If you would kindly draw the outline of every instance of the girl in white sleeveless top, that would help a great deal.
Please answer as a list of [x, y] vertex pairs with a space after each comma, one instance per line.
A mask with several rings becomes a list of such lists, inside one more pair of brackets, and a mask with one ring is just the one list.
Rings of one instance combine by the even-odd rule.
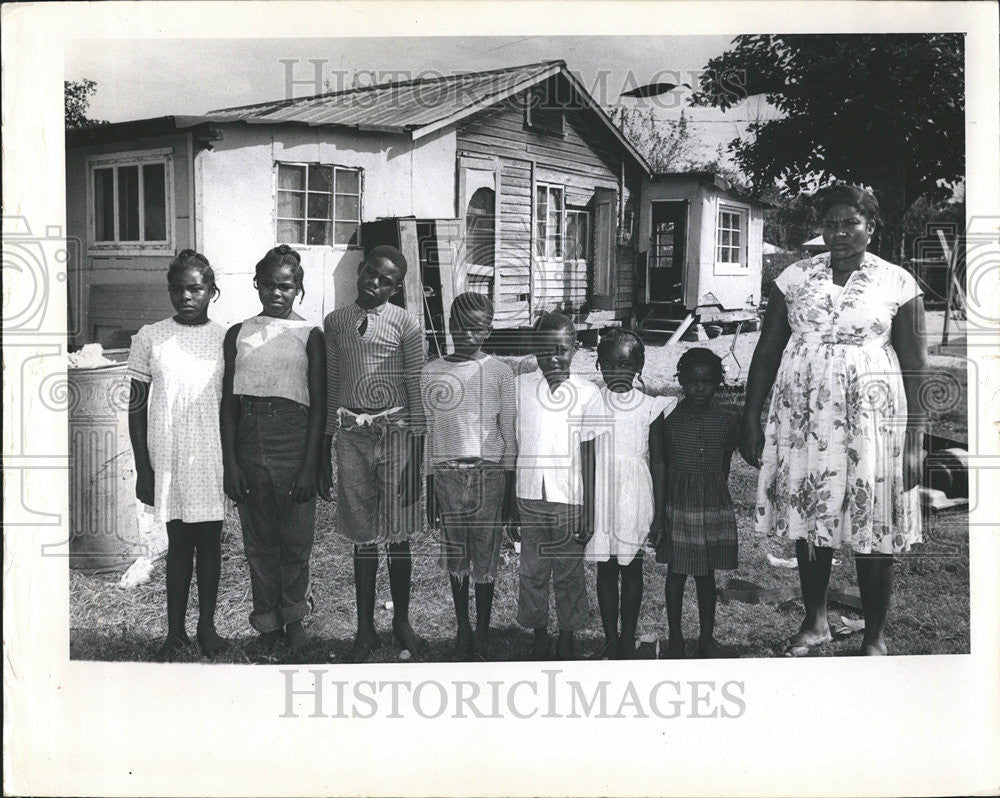
[[308, 611], [309, 563], [313, 541], [320, 449], [325, 423], [325, 350], [321, 331], [293, 311], [295, 296], [304, 296], [303, 273], [298, 253], [284, 244], [268, 252], [256, 267], [254, 283], [263, 306], [260, 314], [232, 327], [226, 335], [222, 428], [226, 494], [238, 504], [254, 602], [249, 624], [261, 634], [248, 651], [254, 659], [273, 660], [277, 644], [284, 638], [293, 659], [299, 656], [308, 643], [302, 622]]

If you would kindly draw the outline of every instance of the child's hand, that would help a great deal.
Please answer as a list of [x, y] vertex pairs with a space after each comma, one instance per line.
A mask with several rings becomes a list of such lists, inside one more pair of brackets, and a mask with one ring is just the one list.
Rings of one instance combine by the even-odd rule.
[[665, 538], [665, 524], [663, 518], [654, 518], [651, 523], [648, 538], [648, 540], [651, 546], [655, 547]]
[[224, 492], [231, 500], [238, 504], [243, 502], [249, 493], [248, 483], [241, 469], [235, 464], [224, 469]]
[[414, 466], [413, 458], [409, 457], [403, 470], [399, 487], [399, 497], [404, 507], [408, 507], [418, 500], [420, 492], [418, 483], [419, 479], [419, 465]]
[[521, 542], [522, 538], [519, 522], [508, 522], [505, 527], [506, 532], [511, 541], [518, 543]]
[[333, 474], [331, 462], [326, 458], [321, 458], [319, 470], [319, 486], [318, 490], [319, 494], [324, 500], [329, 502], [333, 500]]
[[317, 494], [318, 481], [316, 468], [303, 465], [297, 472], [294, 478], [289, 491], [289, 495], [292, 501], [298, 503], [302, 503], [315, 498]]
[[425, 477], [426, 487], [426, 518], [428, 526], [433, 529], [440, 528], [440, 520], [438, 503], [434, 494], [433, 475], [429, 474]]
[[145, 469], [137, 473], [137, 477], [135, 493], [137, 499], [147, 506], [154, 506], [155, 486], [155, 478], [154, 473], [151, 469], [147, 471]]
[[574, 541], [581, 545], [586, 545], [593, 536], [594, 532], [592, 519], [581, 517], [576, 530], [573, 535]]

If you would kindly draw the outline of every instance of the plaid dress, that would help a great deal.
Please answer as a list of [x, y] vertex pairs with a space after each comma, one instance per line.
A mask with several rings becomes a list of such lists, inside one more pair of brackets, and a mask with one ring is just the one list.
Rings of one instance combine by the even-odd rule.
[[665, 441], [668, 475], [666, 519], [666, 535], [657, 547], [657, 562], [668, 564], [671, 571], [696, 576], [707, 575], [717, 569], [736, 569], [738, 545], [734, 510], [728, 484], [730, 461], [738, 442], [739, 417], [713, 405], [700, 412], [685, 400], [665, 419]]

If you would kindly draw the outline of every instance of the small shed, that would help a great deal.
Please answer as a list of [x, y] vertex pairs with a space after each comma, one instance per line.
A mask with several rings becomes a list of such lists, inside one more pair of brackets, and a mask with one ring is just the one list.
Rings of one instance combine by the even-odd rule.
[[764, 202], [740, 193], [723, 177], [712, 171], [653, 174], [643, 185], [638, 237], [639, 261], [636, 302], [638, 327], [648, 329], [673, 329], [681, 319], [691, 316], [702, 322], [726, 323], [756, 319], [761, 296]]
[[801, 246], [802, 249], [814, 254], [827, 251], [828, 248], [821, 234], [815, 237], [804, 242]]

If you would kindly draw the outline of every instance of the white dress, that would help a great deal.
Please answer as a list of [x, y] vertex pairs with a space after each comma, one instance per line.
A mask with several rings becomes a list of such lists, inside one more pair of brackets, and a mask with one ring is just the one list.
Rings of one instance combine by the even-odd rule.
[[128, 377], [150, 384], [148, 403], [148, 446], [154, 474], [154, 517], [159, 521], [179, 520], [189, 523], [223, 520], [225, 507], [219, 413], [222, 392], [224, 327], [214, 322], [198, 326], [183, 325], [170, 318], [141, 328], [133, 338], [128, 363]]
[[610, 434], [598, 437], [596, 448], [595, 532], [587, 546], [585, 555], [588, 560], [603, 562], [614, 556], [622, 566], [629, 564], [646, 540], [654, 514], [652, 479], [649, 467], [648, 439], [650, 426], [657, 417], [672, 411], [678, 401], [676, 397], [650, 396], [636, 389], [621, 393], [612, 392], [605, 386], [600, 389], [606, 412], [611, 416]]

